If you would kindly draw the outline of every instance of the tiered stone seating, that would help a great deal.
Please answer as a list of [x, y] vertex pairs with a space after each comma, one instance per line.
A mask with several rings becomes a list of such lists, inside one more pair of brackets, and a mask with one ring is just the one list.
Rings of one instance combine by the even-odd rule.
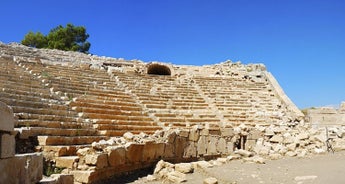
[[267, 81], [255, 81], [245, 77], [241, 77], [242, 75], [236, 75], [238, 76], [216, 77], [194, 77], [197, 85], [199, 85], [204, 94], [213, 101], [218, 109], [223, 115], [226, 122], [232, 124], [239, 124], [243, 123], [248, 124], [264, 124], [275, 123], [279, 121], [281, 116], [279, 116], [282, 112], [281, 103], [272, 90]]
[[182, 127], [191, 126], [199, 124], [208, 124], [212, 126], [218, 126], [220, 119], [216, 117], [208, 105], [203, 98], [194, 87], [187, 79], [178, 79], [170, 76], [148, 75], [141, 75], [129, 73], [125, 73], [114, 71], [113, 74], [117, 77], [119, 81], [126, 85], [126, 86], [132, 93], [136, 95], [145, 108], [154, 115], [161, 124], [165, 126]]
[[[12, 107], [16, 116], [18, 117], [18, 122], [15, 128], [21, 128], [21, 138], [26, 138], [34, 136], [38, 136], [39, 144], [43, 146], [47, 145], [68, 144], [65, 140], [76, 139], [85, 140], [83, 141], [76, 141], [76, 144], [88, 144], [94, 141], [100, 140], [105, 137], [98, 136], [96, 130], [81, 121], [76, 112], [71, 109], [66, 102], [57, 95], [51, 94], [49, 89], [44, 82], [42, 84], [40, 77], [25, 69], [12, 61], [0, 59], [0, 70], [5, 71], [0, 73], [0, 100], [6, 103]], [[50, 142], [42, 141], [41, 136], [49, 136]], [[60, 137], [60, 140], [53, 141], [53, 137]], [[90, 139], [85, 139], [86, 136]]]
[[79, 117], [91, 123], [93, 128], [97, 129], [99, 135], [108, 136], [122, 136], [125, 132], [130, 131], [134, 133], [141, 133], [139, 132], [152, 133], [157, 129], [161, 129], [141, 108], [133, 98], [116, 84], [105, 71], [93, 70], [87, 67], [71, 67], [56, 65], [52, 65], [46, 66], [38, 70], [38, 67], [31, 64], [29, 69], [36, 73], [40, 72], [42, 78], [54, 93], [57, 94], [62, 95], [65, 99], [70, 101], [69, 105], [74, 111], [78, 113]]

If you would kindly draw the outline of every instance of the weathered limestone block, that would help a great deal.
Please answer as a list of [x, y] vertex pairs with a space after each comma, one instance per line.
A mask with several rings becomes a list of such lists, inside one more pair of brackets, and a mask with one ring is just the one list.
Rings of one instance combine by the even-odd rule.
[[194, 142], [198, 141], [200, 132], [199, 131], [198, 129], [192, 129], [191, 131], [190, 129], [189, 137], [189, 141], [194, 141]]
[[218, 180], [217, 179], [213, 177], [209, 177], [209, 178], [204, 179], [203, 184], [218, 184]]
[[247, 140], [245, 144], [245, 146], [246, 150], [253, 151], [255, 146], [256, 146], [256, 140], [252, 139], [251, 140]]
[[14, 130], [14, 125], [15, 119], [14, 121], [14, 116], [12, 108], [6, 105], [5, 103], [1, 102], [0, 103], [0, 131], [5, 131], [9, 132]]
[[218, 143], [216, 147], [217, 152], [222, 154], [226, 154], [228, 153], [226, 141], [224, 138], [219, 138]]
[[200, 136], [200, 137], [197, 143], [197, 149], [198, 155], [205, 155], [207, 152], [207, 146], [208, 140], [206, 136]]
[[57, 167], [66, 168], [73, 168], [75, 161], [76, 163], [79, 159], [79, 157], [77, 156], [67, 156], [63, 157], [57, 157], [55, 158], [56, 164]]
[[181, 130], [178, 135], [181, 137], [183, 137], [188, 138], [189, 136], [189, 130]]
[[193, 158], [197, 157], [197, 152], [196, 143], [192, 142], [189, 142], [187, 147], [185, 149], [184, 154], [184, 158], [189, 158], [193, 157]]
[[90, 183], [96, 181], [98, 179], [98, 175], [97, 172], [93, 171], [83, 171], [77, 170], [74, 170], [70, 171], [70, 174], [73, 174], [74, 178], [74, 179], [76, 182], [85, 183]]
[[53, 174], [49, 177], [55, 178], [57, 180], [56, 184], [72, 184], [74, 181], [74, 176], [69, 174]]
[[261, 137], [263, 137], [262, 132], [256, 129], [252, 130], [251, 130], [248, 135], [247, 139], [250, 140], [256, 140], [260, 138]]
[[162, 157], [163, 157], [164, 153], [164, 146], [166, 146], [162, 143], [147, 142], [144, 147], [143, 154], [143, 161], [153, 161], [158, 159]]
[[126, 151], [124, 147], [123, 147], [117, 146], [119, 147], [109, 147], [108, 154], [108, 161], [110, 166], [114, 167], [118, 166], [123, 165], [126, 163]]
[[209, 129], [204, 128], [204, 129], [201, 130], [200, 133], [201, 136], [208, 136], [209, 134]]
[[108, 155], [105, 153], [101, 153], [103, 154], [89, 154], [85, 156], [85, 163], [92, 166], [96, 166], [96, 168], [103, 168], [108, 166]]
[[213, 165], [206, 161], [200, 161], [196, 162], [193, 162], [192, 164], [194, 169], [200, 167], [198, 168], [206, 169], [204, 168], [209, 168], [213, 167]]
[[282, 143], [284, 139], [283, 138], [281, 135], [274, 135], [271, 139], [270, 137], [270, 142], [275, 143]]
[[228, 153], [232, 153], [234, 150], [234, 143], [232, 142], [227, 142], [227, 149]]
[[185, 181], [186, 181], [186, 174], [180, 173], [182, 172], [174, 171], [169, 173], [168, 172], [167, 179], [170, 181], [174, 183], [181, 183]]
[[142, 157], [144, 148], [144, 145], [140, 144], [128, 144], [130, 145], [126, 145], [126, 158], [129, 163], [138, 163], [142, 161]]
[[297, 134], [297, 139], [302, 140], [308, 139], [309, 138], [309, 134], [304, 132], [302, 134], [301, 132], [298, 136]]
[[222, 138], [223, 137], [227, 137], [232, 138], [230, 137], [234, 136], [234, 132], [233, 128], [222, 128], [220, 129], [221, 133]]
[[175, 145], [173, 144], [168, 144], [170, 143], [166, 144], [165, 143], [164, 150], [163, 158], [174, 158], [175, 156]]
[[177, 135], [175, 131], [173, 132], [168, 132], [167, 139], [168, 140], [167, 143], [174, 144], [175, 140], [177, 136]]
[[0, 159], [0, 174], [1, 182], [4, 183], [23, 184], [27, 184], [36, 183], [42, 179], [43, 171], [43, 158], [42, 154], [38, 153], [33, 153], [31, 154], [19, 154], [15, 155], [15, 157], [4, 159]]
[[192, 173], [193, 171], [193, 167], [191, 163], [178, 163], [180, 164], [175, 164], [175, 170], [179, 172], [187, 174], [185, 173]]
[[188, 142], [188, 138], [184, 137], [182, 137], [178, 136], [175, 141], [175, 154], [176, 158], [182, 158], [184, 154], [185, 147], [186, 147]]
[[7, 133], [0, 133], [0, 158], [9, 158], [14, 156], [15, 154], [15, 136]]
[[209, 139], [207, 147], [207, 155], [213, 155], [217, 154], [217, 147], [218, 141], [218, 137], [214, 136], [209, 136]]

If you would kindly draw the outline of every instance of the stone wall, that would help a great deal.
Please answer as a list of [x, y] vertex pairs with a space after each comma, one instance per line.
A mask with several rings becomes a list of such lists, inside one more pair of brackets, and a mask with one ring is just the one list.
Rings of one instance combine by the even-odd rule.
[[328, 107], [312, 108], [307, 110], [306, 119], [309, 123], [315, 126], [330, 126], [341, 125], [345, 125], [345, 102], [342, 102], [339, 109], [334, 108], [332, 107]]
[[15, 155], [15, 142], [14, 121], [14, 116], [11, 108], [4, 103], [0, 102], [0, 174], [1, 182], [8, 183], [19, 184], [23, 184], [36, 183], [42, 179], [43, 169], [43, 158], [42, 154], [38, 153], [28, 154], [19, 154]]
[[175, 129], [169, 129], [158, 131], [152, 135], [142, 134], [144, 133], [134, 135], [128, 131], [123, 137], [114, 137], [106, 141], [94, 142], [91, 148], [85, 148], [78, 150], [76, 157], [57, 158], [56, 162], [56, 166], [60, 167], [69, 168], [63, 171], [66, 174], [73, 174], [76, 182], [85, 183], [92, 183], [97, 182], [132, 171], [153, 166], [160, 160], [170, 161], [175, 163], [179, 162], [183, 162], [216, 158], [229, 155], [236, 149], [253, 149], [258, 138], [263, 134], [257, 130], [251, 129], [243, 125], [235, 128], [207, 129], [196, 126], [189, 130]]

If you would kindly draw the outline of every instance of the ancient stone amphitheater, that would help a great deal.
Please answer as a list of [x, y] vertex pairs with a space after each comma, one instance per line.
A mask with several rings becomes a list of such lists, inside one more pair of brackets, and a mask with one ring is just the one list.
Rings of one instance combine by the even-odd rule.
[[[152, 166], [162, 159], [174, 162], [188, 161], [218, 157], [231, 153], [236, 149], [249, 149], [262, 134], [257, 131], [251, 131], [253, 127], [294, 126], [303, 121], [303, 115], [284, 93], [275, 79], [262, 64], [253, 64], [245, 65], [228, 61], [219, 64], [204, 66], [185, 66], [156, 62], [146, 63], [139, 60], [126, 60], [53, 50], [29, 48], [18, 44], [0, 44], [0, 99], [3, 113], [0, 120], [1, 160], [0, 169], [9, 170], [5, 175], [1, 170], [0, 177], [12, 183], [30, 183], [39, 181], [42, 177], [42, 168], [44, 164], [44, 171], [64, 169], [58, 179], [53, 178], [51, 182], [95, 183], [136, 170]], [[11, 170], [15, 162], [17, 168]], [[8, 129], [4, 124], [11, 124]]]

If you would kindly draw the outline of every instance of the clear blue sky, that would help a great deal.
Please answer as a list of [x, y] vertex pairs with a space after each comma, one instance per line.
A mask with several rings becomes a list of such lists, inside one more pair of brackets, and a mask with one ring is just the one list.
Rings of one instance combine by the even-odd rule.
[[201, 65], [218, 63], [228, 59], [245, 63], [264, 63], [269, 71], [275, 76], [289, 97], [301, 108], [334, 104], [338, 104], [345, 99], [345, 0], [216, 0], [212, 1], [206, 0], [90, 0], [58, 0], [53, 1], [39, 0], [0, 0], [1, 11], [0, 42], [20, 42], [28, 31], [40, 31], [46, 35], [51, 28], [69, 23], [85, 26], [90, 36], [91, 47], [90, 52], [94, 54], [129, 59], [139, 59], [145, 61], [160, 61], [181, 64]]

